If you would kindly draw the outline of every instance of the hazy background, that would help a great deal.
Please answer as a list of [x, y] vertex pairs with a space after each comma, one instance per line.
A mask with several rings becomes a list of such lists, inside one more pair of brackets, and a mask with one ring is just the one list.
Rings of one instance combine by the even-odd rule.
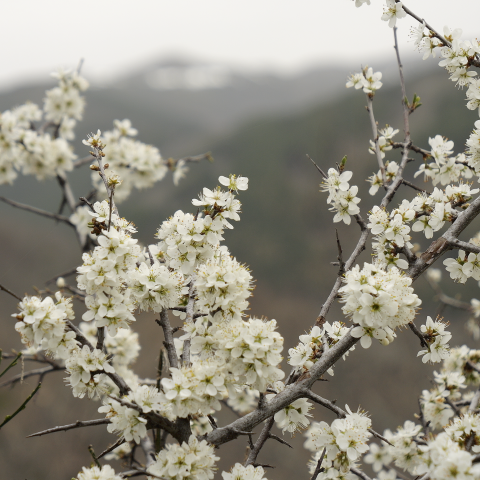
[[[215, 187], [218, 176], [234, 172], [250, 177], [249, 191], [242, 193], [243, 218], [225, 238], [235, 257], [250, 266], [257, 281], [250, 314], [277, 319], [285, 341], [285, 352], [297, 343], [298, 336], [312, 325], [333, 284], [337, 269], [329, 264], [337, 257], [332, 213], [327, 210], [326, 195], [318, 192], [319, 174], [304, 157], [308, 153], [326, 170], [348, 154], [347, 168], [354, 171], [354, 183], [359, 184], [363, 217], [378, 199], [368, 196], [365, 179], [376, 170], [376, 160], [366, 152], [371, 133], [362, 92], [345, 90], [346, 77], [366, 63], [383, 72], [385, 86], [376, 97], [375, 110], [380, 127], [387, 123], [402, 130], [399, 82], [392, 45], [392, 31], [380, 20], [382, 1], [356, 10], [352, 1], [246, 1], [241, 2], [207, 1], [106, 2], [15, 2], [1, 7], [0, 30], [4, 44], [0, 74], [0, 112], [29, 100], [42, 104], [45, 89], [54, 86], [48, 74], [58, 66], [73, 67], [84, 57], [83, 73], [92, 84], [86, 95], [87, 105], [83, 121], [77, 125], [76, 153], [82, 158], [87, 152], [81, 141], [91, 131], [111, 129], [113, 119], [130, 118], [139, 132], [138, 139], [158, 146], [166, 159], [211, 151], [216, 162], [194, 165], [179, 187], [174, 187], [169, 176], [150, 190], [135, 192], [120, 208], [121, 214], [138, 225], [140, 242], [150, 244], [160, 223], [179, 208], [187, 211], [203, 186]], [[0, 431], [0, 466], [6, 478], [23, 480], [62, 479], [74, 477], [82, 465], [90, 465], [89, 444], [99, 453], [116, 439], [101, 426], [25, 440], [27, 434], [57, 425], [99, 417], [97, 402], [75, 399], [62, 384], [63, 372], [46, 377], [43, 387], [26, 410]], [[409, 331], [403, 331], [389, 348], [374, 344], [368, 351], [358, 347], [347, 362], [336, 365], [335, 376], [317, 386], [319, 394], [356, 409], [359, 405], [371, 414], [374, 429], [394, 428], [414, 415], [421, 390], [429, 387], [432, 369], [417, 359], [418, 341]], [[0, 282], [21, 295], [34, 293], [32, 286], [43, 288], [45, 280], [82, 263], [74, 234], [66, 227], [0, 203]], [[409, 19], [400, 22], [399, 35], [409, 98], [418, 93], [424, 104], [412, 118], [412, 138], [416, 144], [428, 149], [428, 137], [439, 133], [455, 141], [455, 152], [460, 152], [478, 114], [465, 109], [464, 91], [457, 91], [435, 59], [422, 63], [408, 39]], [[441, 31], [446, 20], [451, 28], [463, 26], [467, 38], [474, 36], [478, 8], [475, 1], [448, 2], [415, 1], [414, 10]], [[295, 450], [276, 444], [266, 446], [257, 460], [278, 466], [267, 478], [308, 478], [302, 434], [293, 439]], [[61, 192], [55, 182], [20, 177], [13, 186], [0, 186], [0, 195], [53, 211], [57, 210]], [[152, 316], [142, 314], [133, 326], [140, 334], [142, 350], [137, 366], [141, 376], [154, 376], [162, 335]], [[16, 310], [15, 300], [0, 291], [0, 346], [6, 351], [22, 348], [10, 314]], [[37, 383], [31, 378], [22, 385], [0, 391], [0, 418], [16, 409]], [[244, 459], [246, 441], [239, 440], [219, 449], [220, 471]], [[424, 301], [419, 322], [438, 311], [428, 286], [420, 279], [414, 286]], [[87, 166], [69, 175], [77, 197], [89, 192], [89, 172]], [[346, 257], [356, 243], [358, 227], [337, 225]], [[464, 342], [463, 315], [447, 309], [445, 319], [451, 321], [455, 344]], [[330, 413], [316, 407], [314, 419], [332, 421]], [[477, 294], [473, 282], [461, 291], [464, 299]], [[344, 319], [337, 305], [331, 311], [328, 321]], [[219, 414], [220, 424], [232, 419], [227, 411]], [[368, 261], [371, 253], [368, 248], [359, 261]], [[398, 160], [398, 151], [387, 155], [387, 159]], [[460, 291], [445, 278], [444, 285]], [[408, 176], [418, 168], [412, 164]]]

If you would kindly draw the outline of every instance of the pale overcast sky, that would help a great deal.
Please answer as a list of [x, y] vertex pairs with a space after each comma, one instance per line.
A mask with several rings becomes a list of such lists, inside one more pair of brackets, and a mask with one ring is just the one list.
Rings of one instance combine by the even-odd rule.
[[[12, 0], [2, 2], [0, 13], [0, 36], [2, 40], [0, 78], [0, 89], [12, 87], [29, 79], [44, 78], [56, 67], [75, 67], [80, 57], [85, 59], [83, 74], [92, 81], [107, 81], [157, 59], [180, 55], [252, 70], [275, 70], [290, 73], [322, 64], [345, 64], [348, 72], [362, 64], [375, 65], [375, 61], [392, 55], [392, 30], [380, 20], [384, 0], [371, 0], [372, 5], [355, 8], [352, 0], [98, 0]], [[408, 0], [405, 4], [437, 29], [443, 31], [443, 26], [462, 27], [466, 38], [477, 37], [480, 0]], [[409, 29], [415, 22], [410, 18], [399, 21], [401, 43], [404, 56], [412, 53], [413, 45], [407, 42]]]

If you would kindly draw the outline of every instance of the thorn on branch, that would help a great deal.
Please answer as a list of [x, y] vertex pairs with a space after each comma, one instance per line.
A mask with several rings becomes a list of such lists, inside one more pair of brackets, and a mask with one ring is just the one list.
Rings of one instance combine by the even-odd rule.
[[372, 429], [371, 428], [367, 430], [374, 436], [385, 442], [389, 445], [393, 447], [393, 444], [387, 439], [383, 436], [378, 433]]
[[89, 206], [92, 211], [95, 212], [94, 206], [92, 204], [86, 197], [79, 197], [79, 200]]
[[290, 444], [281, 438], [276, 435], [269, 432], [268, 434], [268, 438], [270, 438], [278, 441], [278, 442], [287, 446], [290, 448], [293, 448]]
[[127, 441], [122, 437], [121, 436], [116, 442], [101, 453], [97, 458], [98, 459], [100, 459], [107, 454], [111, 452]]

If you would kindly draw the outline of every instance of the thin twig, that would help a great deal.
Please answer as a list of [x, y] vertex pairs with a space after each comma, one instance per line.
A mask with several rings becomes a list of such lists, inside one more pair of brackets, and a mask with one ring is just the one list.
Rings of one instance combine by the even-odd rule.
[[98, 457], [96, 456], [92, 445], [89, 445], [88, 448], [88, 450], [93, 459], [94, 462], [98, 468], [101, 468], [101, 465], [99, 461], [98, 462]]
[[92, 211], [95, 212], [94, 206], [92, 204], [86, 197], [79, 197], [79, 200], [83, 203], [84, 203], [89, 206]]
[[0, 377], [1, 377], [7, 373], [10, 369], [17, 365], [19, 359], [22, 355], [22, 353], [20, 351], [16, 356], [15, 358], [9, 365], [0, 375]]
[[55, 427], [39, 432], [29, 435], [26, 438], [41, 436], [52, 433], [74, 429], [79, 428], [100, 425], [102, 425], [111, 423], [110, 419], [106, 418], [101, 419], [82, 421], [78, 421], [73, 424]]
[[400, 56], [397, 38], [397, 27], [393, 27], [394, 41], [394, 47], [396, 54], [399, 72], [402, 94], [402, 100], [404, 119], [404, 123], [405, 143], [410, 143], [409, 119], [409, 115], [411, 112], [408, 105], [405, 83], [403, 72], [403, 66], [401, 61]]
[[165, 480], [165, 477], [160, 477], [154, 474], [149, 472], [146, 469], [134, 468], [133, 469], [128, 471], [122, 472], [118, 474], [121, 478], [131, 478], [144, 475], [153, 478], [161, 480]]
[[[358, 213], [355, 218], [361, 230], [361, 235], [354, 250], [344, 265], [345, 272], [350, 271], [360, 253], [365, 249], [366, 242], [369, 235], [369, 230], [366, 223]], [[331, 292], [322, 307], [316, 321], [317, 325], [322, 326], [333, 302], [337, 297], [340, 288], [343, 282], [343, 278], [337, 276], [337, 278]]]
[[422, 333], [421, 333], [413, 322], [410, 322], [408, 325], [409, 327], [412, 331], [420, 340], [421, 346], [428, 349], [428, 345]]
[[58, 278], [62, 277], [67, 277], [71, 275], [73, 275], [77, 273], [77, 267], [74, 268], [67, 271], [57, 275], [45, 282], [46, 286], [47, 285], [51, 283], [56, 282]]
[[343, 253], [337, 229], [335, 229], [337, 243], [338, 253], [337, 259], [339, 264], [339, 269], [338, 276], [343, 276], [345, 272], [345, 262], [343, 261], [342, 254]]
[[93, 352], [94, 348], [93, 346], [80, 330], [69, 320], [67, 320], [66, 323], [69, 329], [75, 332], [76, 336], [76, 339], [83, 345], [87, 345]]
[[473, 253], [477, 254], [480, 253], [480, 247], [471, 243], [462, 241], [455, 238], [455, 239], [450, 240], [450, 245], [455, 248], [458, 248], [465, 251], [469, 253]]
[[57, 220], [62, 222], [74, 228], [75, 226], [69, 219], [69, 218], [62, 215], [58, 215], [41, 209], [24, 204], [5, 198], [7, 197], [0, 196], [0, 200], [14, 207], [34, 213], [38, 215]]
[[443, 397], [445, 398], [445, 402], [451, 407], [454, 412], [456, 416], [460, 416], [461, 414], [460, 410], [457, 407], [448, 397]]
[[268, 439], [269, 437], [270, 431], [273, 426], [274, 422], [274, 417], [272, 416], [265, 424], [258, 438], [250, 452], [248, 457], [244, 465], [245, 467], [251, 464], [255, 464], [258, 455], [260, 451]]
[[126, 441], [123, 437], [120, 437], [116, 442], [101, 453], [97, 458], [100, 459], [104, 456], [111, 452], [117, 448], [127, 442]]
[[73, 164], [74, 168], [78, 168], [86, 164], [91, 164], [92, 162], [92, 158], [91, 156], [87, 156], [74, 162]]
[[0, 425], [0, 429], [7, 423], [11, 420], [19, 413], [26, 408], [27, 403], [30, 401], [40, 388], [42, 384], [40, 382], [33, 391], [22, 404], [12, 415], [7, 415], [4, 420]]
[[373, 109], [373, 95], [368, 92], [366, 96], [367, 98], [367, 111], [368, 111], [372, 129], [374, 142], [375, 142], [375, 152], [378, 164], [381, 174], [383, 185], [386, 185], [386, 179], [385, 170], [381, 153], [379, 145], [379, 138], [376, 120], [375, 119]]
[[449, 47], [450, 49], [452, 44], [448, 41], [439, 33], [432, 27], [423, 19], [422, 19], [415, 14], [402, 3], [404, 11], [420, 23], [425, 25], [426, 28], [432, 33], [434, 37], [438, 38], [444, 45]]
[[20, 297], [13, 292], [7, 288], [0, 284], [0, 290], [4, 291], [12, 296], [21, 302], [23, 300]]
[[335, 404], [311, 391], [306, 392], [306, 397], [318, 404], [319, 404], [334, 412], [339, 418], [345, 418], [347, 414], [346, 412], [339, 407], [338, 408]]
[[280, 443], [289, 447], [290, 448], [294, 448], [290, 444], [281, 438], [274, 434], [273, 434], [270, 432], [268, 436], [268, 438], [270, 438], [276, 440]]
[[322, 465], [326, 452], [326, 448], [324, 448], [318, 462], [315, 470], [312, 477], [311, 476], [311, 480], [316, 480], [316, 479], [321, 472], [325, 470], [323, 468], [322, 470]]
[[350, 471], [363, 480], [371, 480], [371, 478], [363, 472], [359, 470], [356, 468], [351, 467], [350, 470]]
[[402, 183], [407, 186], [408, 186], [417, 191], [431, 195], [431, 193], [427, 191], [404, 179], [402, 179]]
[[472, 312], [472, 308], [471, 304], [459, 300], [451, 297], [445, 294], [441, 289], [438, 284], [430, 279], [427, 274], [425, 278], [429, 284], [436, 294], [436, 299], [444, 305], [446, 305], [463, 310], [467, 311], [471, 313]]
[[[332, 402], [316, 394], [310, 390], [304, 395], [311, 400], [323, 406], [332, 411], [340, 418], [344, 418], [348, 415], [344, 410], [337, 406]], [[385, 437], [370, 428], [368, 430], [371, 434], [385, 442], [390, 445], [393, 445]]]
[[23, 372], [19, 374], [14, 376], [8, 380], [0, 384], [0, 388], [15, 384], [15, 383], [20, 382], [27, 378], [38, 375], [42, 377], [51, 372], [58, 371], [62, 371], [67, 368], [63, 366], [50, 366], [47, 367], [31, 370], [27, 372]]
[[328, 177], [325, 173], [314, 161], [307, 153], [306, 157], [310, 160], [320, 173], [323, 177], [325, 179], [329, 178]]

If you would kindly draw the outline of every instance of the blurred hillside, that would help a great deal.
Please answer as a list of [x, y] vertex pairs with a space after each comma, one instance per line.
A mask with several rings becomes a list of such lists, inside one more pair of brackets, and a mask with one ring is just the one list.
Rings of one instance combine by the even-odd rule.
[[[344, 89], [346, 75], [357, 68], [325, 69], [287, 78], [266, 75], [254, 77], [175, 61], [152, 65], [109, 87], [88, 90], [85, 117], [77, 129], [77, 152], [82, 158], [87, 152], [80, 142], [90, 131], [110, 129], [114, 118], [130, 118], [139, 132], [139, 139], [159, 146], [164, 155], [177, 157], [211, 151], [216, 162], [195, 165], [177, 189], [168, 177], [151, 190], [136, 192], [120, 207], [120, 213], [137, 225], [142, 243], [153, 243], [153, 235], [161, 222], [178, 209], [192, 211], [190, 200], [205, 186], [215, 187], [219, 175], [237, 173], [250, 177], [249, 191], [239, 194], [243, 205], [242, 221], [226, 234], [226, 244], [238, 259], [250, 266], [257, 281], [250, 313], [277, 319], [287, 349], [296, 344], [298, 335], [312, 325], [334, 282], [337, 269], [329, 263], [336, 260], [335, 226], [337, 227], [346, 257], [357, 241], [359, 229], [356, 225], [333, 224], [324, 193], [319, 193], [320, 175], [304, 156], [308, 153], [326, 171], [347, 154], [347, 168], [355, 172], [351, 183], [359, 185], [363, 218], [380, 196], [370, 197], [365, 179], [377, 170], [375, 158], [367, 153], [371, 133], [363, 93]], [[23, 439], [28, 433], [89, 418], [99, 418], [97, 403], [72, 398], [70, 390], [61, 386], [61, 372], [49, 376], [34, 402], [0, 434], [0, 462], [7, 478], [33, 480], [70, 478], [91, 461], [86, 447], [93, 439], [96, 453], [101, 451], [114, 439], [103, 427], [53, 434], [47, 439]], [[406, 330], [387, 348], [374, 344], [368, 351], [357, 347], [347, 362], [337, 365], [334, 377], [316, 387], [321, 395], [356, 409], [359, 404], [371, 414], [374, 429], [394, 428], [417, 411], [417, 396], [429, 385], [432, 369], [417, 359], [418, 340]], [[0, 233], [0, 282], [20, 294], [33, 293], [32, 285], [43, 288], [45, 281], [82, 263], [73, 233], [68, 228], [0, 203], [2, 226]], [[464, 92], [456, 90], [443, 71], [426, 63], [404, 62], [408, 96], [418, 93], [424, 105], [410, 118], [413, 143], [428, 149], [428, 138], [440, 133], [455, 141], [455, 151], [460, 152], [478, 114], [465, 109]], [[19, 178], [13, 186], [0, 187], [0, 195], [53, 211], [58, 208], [60, 190], [54, 182], [39, 183], [30, 178]], [[375, 97], [374, 111], [380, 127], [388, 123], [402, 131], [401, 95], [394, 64], [383, 66], [385, 86]], [[140, 375], [153, 376], [162, 337], [151, 315], [139, 315], [134, 328], [140, 332], [143, 352], [137, 366]], [[297, 434], [294, 451], [275, 445], [262, 451], [260, 462], [278, 465], [272, 477], [280, 479], [298, 476], [298, 458], [309, 458], [301, 448], [302, 436]], [[15, 301], [1, 292], [2, 349], [21, 348], [9, 314], [15, 311]], [[41, 102], [46, 85], [36, 85], [0, 94], [0, 111], [27, 101]], [[35, 386], [33, 380], [10, 391], [0, 391], [0, 416], [13, 411]], [[424, 302], [420, 317], [435, 316], [437, 307], [423, 279], [414, 286]], [[88, 167], [69, 176], [78, 197], [90, 190]], [[455, 342], [464, 342], [463, 317], [457, 312], [446, 310], [446, 320], [451, 321]], [[237, 452], [241, 441], [220, 451], [222, 469], [243, 458], [243, 451]], [[333, 307], [328, 321], [342, 320], [339, 306]], [[475, 294], [476, 285], [471, 284], [461, 291], [464, 299]], [[315, 409], [315, 420], [332, 418], [321, 409]], [[421, 159], [407, 169], [412, 178]], [[371, 252], [367, 248], [359, 262], [368, 261]], [[220, 413], [220, 424], [230, 418], [228, 412]], [[398, 160], [400, 153], [391, 151], [387, 159]], [[447, 278], [443, 285], [460, 293]], [[410, 198], [415, 194], [412, 190], [399, 191]]]

